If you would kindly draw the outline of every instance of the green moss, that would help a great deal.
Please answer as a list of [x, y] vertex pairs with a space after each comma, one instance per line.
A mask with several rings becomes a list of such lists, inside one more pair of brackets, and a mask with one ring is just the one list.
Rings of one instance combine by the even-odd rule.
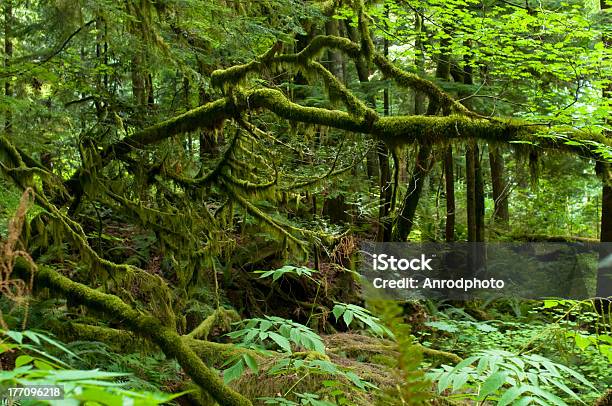
[[199, 358], [203, 360], [207, 365], [220, 368], [224, 362], [231, 358], [245, 354], [248, 354], [252, 356], [256, 359], [260, 359], [264, 356], [260, 353], [243, 347], [236, 346], [232, 344], [220, 343], [200, 340], [187, 336], [182, 336], [181, 340], [195, 352]]
[[104, 149], [101, 155], [104, 162], [108, 163], [111, 158], [122, 156], [136, 149], [143, 148], [144, 146], [157, 143], [174, 135], [187, 133], [205, 127], [211, 128], [218, 127], [218, 123], [231, 115], [231, 106], [226, 99], [220, 99], [189, 111], [173, 118], [147, 128], [121, 140], [112, 144]]
[[[134, 332], [150, 339], [161, 348], [168, 357], [175, 357], [186, 373], [205, 391], [209, 393], [220, 405], [237, 406], [252, 405], [249, 400], [223, 384], [217, 374], [207, 367], [197, 355], [180, 337], [175, 331], [162, 325], [156, 318], [140, 313], [133, 309], [116, 296], [107, 294], [70, 280], [49, 267], [40, 267], [35, 274], [35, 284], [46, 286], [80, 304], [105, 312]], [[21, 262], [16, 264], [16, 268], [20, 268], [20, 273], [27, 272], [25, 263]]]
[[229, 332], [231, 323], [241, 320], [240, 317], [236, 311], [222, 308], [215, 309], [211, 315], [210, 315], [192, 331], [187, 336], [190, 338], [207, 340], [211, 331], [214, 327], [218, 326]]

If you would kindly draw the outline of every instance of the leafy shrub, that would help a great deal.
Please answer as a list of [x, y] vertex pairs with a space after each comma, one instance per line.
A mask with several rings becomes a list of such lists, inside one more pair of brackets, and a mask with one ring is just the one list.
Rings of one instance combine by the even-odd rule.
[[394, 337], [393, 333], [389, 329], [379, 322], [379, 318], [372, 315], [368, 310], [354, 304], [336, 303], [332, 311], [337, 321], [342, 317], [342, 319], [348, 328], [355, 321], [367, 327], [375, 334], [381, 337], [386, 336], [392, 338]]
[[0, 330], [0, 336], [4, 337], [0, 344], [0, 354], [15, 353], [16, 357], [13, 370], [0, 371], [0, 387], [28, 385], [61, 385], [64, 389], [64, 399], [32, 402], [25, 401], [21, 404], [76, 406], [82, 404], [98, 405], [107, 404], [130, 404], [136, 406], [140, 405], [144, 406], [165, 404], [185, 393], [169, 394], [160, 392], [136, 391], [126, 389], [118, 379], [124, 379], [131, 374], [96, 370], [74, 370], [67, 364], [49, 353], [45, 346], [50, 346], [72, 357], [79, 358], [62, 343], [46, 335], [33, 331], [25, 331], [21, 332]]
[[517, 402], [522, 405], [527, 405], [531, 402], [546, 405], [557, 405], [562, 406], [568, 404], [555, 393], [561, 392], [579, 402], [585, 404], [577, 393], [568, 387], [568, 382], [573, 381], [579, 385], [595, 390], [594, 386], [579, 373], [564, 365], [556, 363], [545, 357], [534, 354], [518, 354], [501, 350], [485, 350], [465, 359], [454, 367], [445, 366], [429, 374], [438, 381], [437, 388], [440, 395], [449, 389], [453, 393], [452, 398], [465, 398], [481, 402], [488, 400], [495, 400], [501, 406]]
[[312, 351], [316, 351], [320, 353], [325, 353], [325, 346], [319, 335], [309, 328], [299, 323], [294, 322], [290, 320], [274, 316], [265, 316], [265, 318], [256, 318], [243, 320], [247, 323], [244, 328], [227, 334], [232, 339], [241, 339], [243, 345], [249, 346], [255, 344], [265, 347], [270, 347], [270, 344], [275, 344], [284, 351], [289, 353], [292, 351], [291, 344]]
[[312, 275], [317, 271], [306, 267], [297, 267], [289, 265], [286, 265], [278, 269], [265, 271], [261, 270], [256, 271], [253, 273], [261, 274], [259, 278], [267, 278], [271, 276], [273, 281], [276, 281], [285, 275], [293, 275], [298, 278], [304, 276], [312, 279]]

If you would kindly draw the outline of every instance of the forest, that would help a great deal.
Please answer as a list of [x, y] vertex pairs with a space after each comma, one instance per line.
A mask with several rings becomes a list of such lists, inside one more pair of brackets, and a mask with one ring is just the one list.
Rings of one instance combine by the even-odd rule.
[[[285, 406], [380, 405], [612, 405], [612, 0], [0, 0], [0, 405], [281, 405]], [[415, 252], [410, 268], [424, 272], [441, 264], [438, 255], [467, 253], [466, 262], [438, 274], [478, 276], [499, 269], [511, 289], [485, 294], [453, 294], [450, 286], [415, 292], [395, 288], [409, 273], [394, 270], [376, 253], [381, 277], [372, 281], [368, 255], [379, 252]]]

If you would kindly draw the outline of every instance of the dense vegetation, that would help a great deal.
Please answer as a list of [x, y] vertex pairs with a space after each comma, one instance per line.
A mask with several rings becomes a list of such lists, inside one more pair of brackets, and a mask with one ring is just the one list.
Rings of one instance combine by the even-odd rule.
[[[361, 241], [458, 241], [479, 242], [520, 241], [612, 242], [611, 106], [612, 102], [612, 3], [604, 1], [390, 0], [176, 0], [76, 1], [2, 0], [2, 54], [0, 118], [0, 387], [39, 383], [64, 385], [66, 399], [21, 404], [112, 405], [132, 404], [231, 405], [270, 404], [289, 405], [612, 404], [612, 326], [609, 300], [576, 300], [412, 301], [399, 303], [366, 296], [355, 270]], [[589, 298], [606, 295], [603, 271], [587, 290]], [[600, 248], [600, 259], [611, 253]]]

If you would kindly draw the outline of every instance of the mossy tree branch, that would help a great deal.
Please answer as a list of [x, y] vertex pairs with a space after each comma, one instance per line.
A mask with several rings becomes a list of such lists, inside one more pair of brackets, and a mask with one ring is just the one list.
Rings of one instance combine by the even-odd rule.
[[[208, 367], [174, 330], [164, 326], [157, 318], [138, 312], [122, 301], [119, 297], [101, 292], [71, 280], [52, 269], [48, 267], [40, 266], [34, 277], [35, 285], [41, 287], [47, 287], [77, 303], [84, 305], [92, 309], [103, 311], [118, 321], [128, 329], [139, 335], [145, 336], [155, 343], [167, 356], [176, 358], [178, 362], [184, 370], [202, 390], [210, 394], [220, 405], [235, 406], [244, 406], [251, 405], [250, 401], [224, 384], [215, 372]], [[15, 266], [17, 274], [27, 274], [28, 270], [27, 265], [19, 261]]]

